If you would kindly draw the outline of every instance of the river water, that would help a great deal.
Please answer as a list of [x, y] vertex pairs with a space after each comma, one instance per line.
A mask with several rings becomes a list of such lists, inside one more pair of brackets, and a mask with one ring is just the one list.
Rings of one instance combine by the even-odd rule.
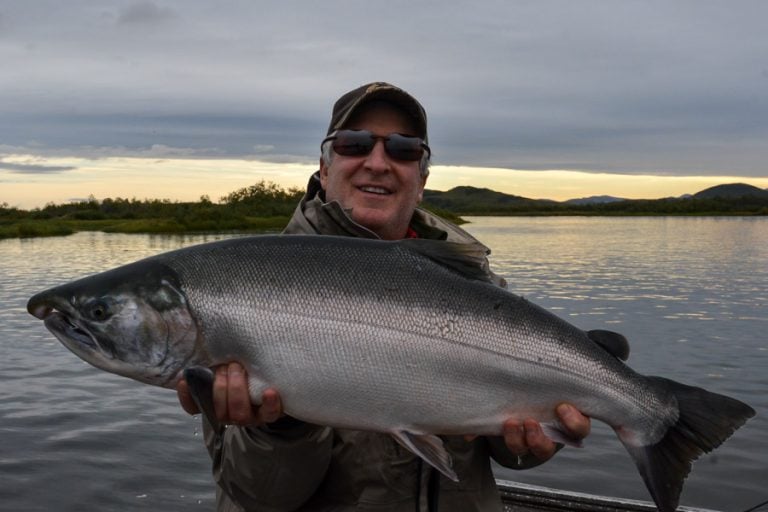
[[[752, 405], [759, 414], [716, 451], [699, 459], [687, 480], [681, 504], [740, 512], [768, 498], [768, 225], [768, 218], [546, 218], [473, 218], [466, 228], [494, 250], [491, 259], [494, 269], [508, 280], [509, 288], [585, 329], [609, 329], [625, 333], [631, 344], [630, 365], [641, 373], [660, 375], [736, 397]], [[172, 391], [151, 387], [94, 369], [68, 352], [25, 309], [25, 302], [35, 291], [176, 247], [220, 239], [223, 235], [168, 236], [81, 233], [67, 237], [0, 241], [0, 511], [64, 511], [213, 510], [213, 487], [198, 421], [182, 412]], [[498, 476], [539, 485], [645, 500], [649, 497], [631, 460], [609, 428], [596, 421], [583, 449], [565, 448], [550, 462], [532, 470], [516, 472], [499, 467]]]

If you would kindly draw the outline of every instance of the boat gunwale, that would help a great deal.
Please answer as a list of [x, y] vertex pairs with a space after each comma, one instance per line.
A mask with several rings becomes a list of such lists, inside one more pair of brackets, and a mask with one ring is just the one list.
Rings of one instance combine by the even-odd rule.
[[[551, 488], [500, 479], [496, 479], [496, 483], [503, 502], [505, 512], [580, 511], [589, 512], [654, 512], [658, 509], [652, 502], [607, 496], [590, 494]], [[677, 512], [717, 512], [717, 510], [691, 507], [679, 506]]]

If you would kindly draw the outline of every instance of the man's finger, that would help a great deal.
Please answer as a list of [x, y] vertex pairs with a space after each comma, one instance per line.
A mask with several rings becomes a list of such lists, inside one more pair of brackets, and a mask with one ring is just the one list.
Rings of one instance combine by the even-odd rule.
[[279, 395], [276, 390], [270, 388], [265, 391], [262, 396], [262, 403], [259, 409], [259, 420], [265, 423], [271, 423], [277, 421], [282, 414], [282, 404]]
[[244, 370], [240, 364], [236, 363], [230, 363], [227, 370], [228, 387], [227, 394], [227, 404], [230, 422], [239, 425], [247, 425], [253, 423], [254, 419], [248, 388], [246, 375]]
[[522, 456], [528, 453], [528, 447], [526, 442], [524, 426], [516, 420], [509, 420], [504, 423], [503, 432], [504, 442], [508, 449], [512, 454]]
[[562, 424], [574, 438], [582, 439], [588, 436], [591, 430], [591, 422], [589, 418], [585, 416], [577, 409], [571, 405], [566, 403], [562, 403], [556, 408], [556, 412], [559, 419]]
[[228, 369], [227, 365], [221, 365], [216, 367], [213, 387], [213, 401], [217, 419], [222, 423], [226, 423], [229, 421], [228, 408]]
[[193, 415], [199, 414], [200, 411], [190, 393], [189, 388], [185, 380], [182, 378], [179, 382], [176, 389], [179, 401], [182, 407], [188, 414]]
[[524, 421], [525, 437], [525, 441], [531, 453], [537, 458], [542, 461], [547, 460], [553, 456], [556, 450], [555, 444], [544, 434], [540, 424], [534, 420], [529, 420]]

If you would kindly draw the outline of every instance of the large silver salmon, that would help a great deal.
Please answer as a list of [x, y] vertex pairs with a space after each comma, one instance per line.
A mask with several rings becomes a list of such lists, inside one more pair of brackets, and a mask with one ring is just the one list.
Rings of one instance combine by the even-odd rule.
[[746, 403], [662, 378], [641, 376], [593, 341], [589, 334], [524, 299], [488, 283], [481, 253], [474, 253], [464, 245], [424, 240], [389, 242], [322, 236], [259, 236], [210, 243], [169, 252], [39, 293], [30, 299], [27, 307], [70, 350], [96, 367], [154, 385], [174, 387], [185, 369], [237, 361], [247, 368], [252, 399], [257, 402], [266, 387], [278, 389], [287, 414], [309, 422], [337, 427], [388, 432], [451, 478], [456, 478], [437, 434], [499, 434], [506, 418], [538, 418], [553, 438], [560, 439], [553, 411], [560, 402], [570, 402], [584, 413], [610, 425], [633, 458], [658, 508], [664, 511], [674, 510], [692, 460], [718, 446], [755, 413]]

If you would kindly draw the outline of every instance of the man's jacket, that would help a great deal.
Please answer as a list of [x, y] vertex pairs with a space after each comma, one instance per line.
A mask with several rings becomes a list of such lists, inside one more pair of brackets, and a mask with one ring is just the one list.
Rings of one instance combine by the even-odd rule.
[[[458, 484], [446, 478], [385, 434], [317, 426], [286, 417], [270, 425], [258, 428], [229, 426], [215, 433], [203, 419], [206, 444], [213, 460], [213, 474], [217, 484], [217, 508], [218, 512], [251, 511], [334, 511], [443, 512], [498, 511], [502, 509], [491, 468], [491, 457], [503, 465], [515, 468], [530, 467], [537, 462], [521, 460], [508, 452], [500, 438], [479, 437], [470, 442], [459, 436], [442, 436], [452, 457], [454, 469], [459, 478]], [[283, 234], [317, 234], [377, 238], [373, 232], [352, 221], [347, 212], [336, 202], [325, 203], [316, 172], [310, 180], [307, 190]], [[418, 208], [409, 226], [421, 237], [477, 245], [490, 252], [467, 232]], [[496, 283], [503, 287], [503, 280], [488, 271]]]

